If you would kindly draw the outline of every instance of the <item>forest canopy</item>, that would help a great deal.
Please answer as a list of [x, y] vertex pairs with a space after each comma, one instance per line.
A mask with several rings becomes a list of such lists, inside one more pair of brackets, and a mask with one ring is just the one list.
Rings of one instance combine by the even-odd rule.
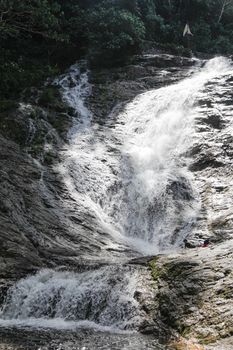
[[[83, 55], [87, 55], [92, 65], [113, 65], [126, 60], [130, 56], [141, 51], [144, 47], [153, 46], [163, 47], [178, 53], [189, 54], [190, 50], [194, 52], [233, 54], [233, 0], [65, 0], [0, 0], [0, 39], [1, 45], [0, 68], [1, 79], [0, 94], [6, 98], [13, 94], [17, 95], [24, 87], [36, 84], [51, 75], [57, 74], [62, 67], [71, 63]], [[190, 26], [193, 35], [187, 44], [187, 38], [183, 38], [183, 30], [186, 23]]]

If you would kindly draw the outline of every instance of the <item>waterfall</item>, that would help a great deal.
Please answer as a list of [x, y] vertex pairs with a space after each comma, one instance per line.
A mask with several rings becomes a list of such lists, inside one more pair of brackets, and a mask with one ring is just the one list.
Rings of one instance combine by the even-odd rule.
[[91, 88], [88, 82], [88, 72], [80, 74], [79, 66], [73, 66], [67, 76], [59, 81], [64, 98], [76, 112], [76, 120], [70, 136], [70, 146], [64, 154], [64, 161], [59, 167], [69, 191], [78, 205], [80, 212], [89, 213], [95, 218], [97, 227], [103, 228], [112, 235], [113, 240], [119, 239], [143, 254], [154, 253], [179, 245], [194, 225], [199, 209], [198, 195], [192, 185], [192, 173], [188, 170], [189, 160], [186, 153], [192, 141], [194, 132], [194, 122], [198, 112], [195, 108], [195, 102], [199, 92], [209, 80], [227, 72], [230, 68], [229, 61], [221, 56], [208, 61], [203, 68], [194, 69], [192, 74], [177, 84], [146, 92], [137, 97], [125, 107], [124, 111], [118, 114], [114, 112], [98, 124], [86, 104]]
[[96, 270], [81, 273], [63, 272], [58, 272], [51, 270], [42, 270], [35, 275], [21, 280], [9, 290], [7, 298], [0, 313], [0, 326], [5, 326], [16, 325], [25, 326], [30, 325], [39, 327], [58, 328], [68, 328], [93, 327], [103, 330], [129, 330], [136, 329], [142, 321], [143, 313], [140, 309], [134, 295], [139, 283], [138, 273], [135, 268], [129, 267], [124, 267], [119, 265], [103, 267]]
[[[188, 151], [193, 142], [195, 130], [194, 124], [198, 114], [196, 103], [199, 94], [208, 82], [226, 76], [232, 69], [227, 59], [219, 57], [208, 61], [204, 67], [195, 69], [183, 80], [173, 85], [149, 91], [138, 96], [119, 113], [114, 110], [106, 119], [98, 122], [87, 106], [91, 90], [88, 78], [89, 72], [74, 64], [66, 75], [56, 80], [61, 89], [64, 100], [75, 110], [74, 125], [69, 134], [69, 144], [60, 156], [63, 160], [58, 169], [62, 175], [67, 189], [81, 216], [89, 215], [95, 223], [97, 236], [99, 227], [112, 237], [112, 241], [120, 241], [144, 255], [156, 253], [179, 246], [194, 224], [200, 209], [198, 193], [193, 184], [189, 163]], [[142, 271], [130, 265], [115, 264], [80, 273], [43, 270], [18, 282], [10, 289], [0, 312], [0, 326], [9, 326], [13, 325], [62, 328], [93, 327], [103, 330], [137, 330], [148, 315], [137, 300], [136, 295], [146, 293], [143, 286], [148, 290], [151, 281], [144, 280]]]
[[91, 87], [88, 81], [88, 71], [85, 67], [85, 62], [81, 62], [80, 65], [74, 64], [76, 65], [71, 66], [67, 74], [55, 80], [54, 84], [62, 88], [62, 93], [64, 101], [68, 103], [70, 107], [74, 109], [75, 115], [74, 120], [74, 124], [69, 133], [70, 144], [74, 140], [78, 132], [87, 133], [91, 126], [91, 122], [92, 114], [86, 106], [85, 103], [86, 98], [90, 95], [91, 91]]
[[139, 250], [146, 249], [146, 252], [154, 252], [180, 245], [194, 224], [200, 208], [198, 194], [192, 184], [192, 173], [188, 170], [189, 160], [186, 152], [192, 144], [195, 118], [199, 116], [195, 104], [199, 92], [210, 79], [225, 73], [231, 68], [228, 60], [220, 57], [209, 61], [201, 70], [195, 73], [190, 77], [174, 85], [147, 92], [139, 96], [132, 102], [127, 105], [124, 112], [118, 117], [118, 124], [115, 129], [115, 134], [122, 144], [121, 151], [120, 173], [121, 179], [121, 189], [111, 199], [107, 205], [111, 215], [115, 217], [119, 230], [126, 235], [131, 237], [130, 242]]

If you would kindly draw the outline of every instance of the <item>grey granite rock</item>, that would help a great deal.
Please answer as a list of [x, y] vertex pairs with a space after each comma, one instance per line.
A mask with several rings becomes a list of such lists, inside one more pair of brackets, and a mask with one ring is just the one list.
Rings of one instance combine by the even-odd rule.
[[[157, 292], [155, 299], [155, 305], [154, 319], [157, 323], [159, 319], [163, 324], [168, 336], [175, 337], [176, 333], [188, 339], [196, 338], [200, 344], [205, 344], [214, 343], [220, 339], [232, 336], [233, 318], [233, 272], [232, 268], [233, 248], [233, 239], [220, 244], [212, 244], [207, 248], [188, 249], [167, 256], [157, 257], [149, 263], [155, 281]], [[155, 334], [161, 332], [161, 328], [154, 328]]]

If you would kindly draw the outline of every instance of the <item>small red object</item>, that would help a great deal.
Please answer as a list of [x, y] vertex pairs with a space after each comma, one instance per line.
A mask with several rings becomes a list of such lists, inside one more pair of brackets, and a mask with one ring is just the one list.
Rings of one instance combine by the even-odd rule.
[[205, 240], [203, 244], [200, 246], [204, 248], [209, 246], [209, 242], [210, 243], [208, 239], [206, 240]]

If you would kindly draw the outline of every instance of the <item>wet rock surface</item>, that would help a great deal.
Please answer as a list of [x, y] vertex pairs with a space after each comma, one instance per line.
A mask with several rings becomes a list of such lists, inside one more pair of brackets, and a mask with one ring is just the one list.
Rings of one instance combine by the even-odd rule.
[[232, 159], [233, 150], [232, 127], [232, 106], [233, 102], [232, 95], [232, 82], [227, 74], [219, 79], [214, 79], [208, 83], [200, 94], [197, 101], [197, 111], [200, 117], [195, 120], [195, 128], [194, 143], [188, 152], [191, 159], [190, 169], [193, 171], [195, 185], [198, 190], [201, 204], [200, 214], [197, 220], [197, 225], [190, 236], [190, 240], [210, 238], [214, 242], [220, 242], [232, 238], [233, 230], [232, 204], [233, 206], [232, 177], [233, 168]]
[[[35, 95], [35, 100], [21, 103], [15, 109], [2, 112], [0, 120], [0, 157], [1, 161], [0, 172], [0, 234], [1, 238], [0, 247], [1, 262], [0, 267], [1, 289], [1, 300], [3, 299], [6, 287], [18, 279], [43, 267], [54, 267], [62, 265], [79, 269], [80, 249], [81, 242], [87, 246], [87, 251], [92, 249], [86, 233], [91, 231], [87, 224], [82, 226], [83, 218], [74, 215], [74, 225], [72, 218], [72, 212], [75, 208], [67, 214], [61, 204], [63, 199], [67, 196], [67, 192], [56, 170], [55, 166], [59, 160], [59, 150], [65, 145], [67, 132], [72, 122], [69, 109], [58, 96], [52, 103], [59, 107], [59, 112], [50, 109], [50, 104], [46, 108], [37, 103]], [[78, 228], [80, 233], [85, 232], [83, 239], [76, 235]], [[85, 266], [96, 264], [93, 260]]]
[[166, 350], [166, 348], [161, 345], [151, 336], [150, 337], [137, 334], [114, 334], [87, 330], [69, 331], [54, 331], [44, 330], [16, 329], [12, 328], [11, 330], [7, 329], [0, 330], [1, 339], [0, 344], [0, 349], [3, 350], [76, 350], [114, 350], [125, 349], [132, 350], [136, 349], [147, 350]]
[[93, 84], [92, 93], [89, 100], [91, 110], [97, 118], [98, 120], [107, 118], [112, 109], [118, 105], [119, 109], [122, 109], [126, 102], [128, 102], [141, 93], [177, 82], [183, 78], [186, 77], [191, 66], [198, 65], [198, 60], [164, 54], [158, 55], [149, 55], [139, 56], [135, 58], [134, 62], [130, 65], [123, 67], [112, 69], [93, 70], [91, 73], [90, 82]]
[[[65, 141], [51, 123], [53, 113], [36, 105], [21, 103], [16, 110], [6, 112], [1, 115], [0, 156], [1, 160], [0, 179], [1, 183], [0, 192], [1, 199], [0, 204], [1, 262], [0, 275], [2, 279], [18, 279], [26, 274], [46, 265], [57, 266], [56, 260], [60, 260], [60, 255], [68, 255], [64, 243], [67, 239], [68, 231], [61, 217], [62, 212], [59, 206], [60, 197], [57, 191], [63, 192], [62, 187], [53, 170], [52, 165], [58, 158], [58, 151]], [[65, 130], [71, 123], [70, 117], [66, 113], [66, 120], [61, 120], [58, 113], [57, 118]], [[63, 113], [67, 112], [63, 105]], [[63, 235], [62, 242], [58, 239]], [[72, 255], [72, 249], [68, 254]]]
[[[207, 248], [199, 248], [182, 252], [181, 253], [159, 258], [152, 261], [151, 266], [152, 271], [157, 287], [157, 295], [156, 300], [158, 303], [155, 319], [160, 317], [165, 324], [171, 327], [171, 332], [176, 331], [181, 335], [188, 339], [194, 338], [200, 344], [205, 346], [220, 339], [229, 337], [229, 343], [232, 335], [233, 316], [232, 311], [232, 256], [233, 240], [221, 244], [213, 245]], [[213, 349], [222, 349], [217, 346]], [[225, 342], [227, 346], [227, 340]]]
[[209, 248], [186, 249], [180, 256], [165, 258], [161, 258], [162, 265], [155, 263], [155, 276], [158, 280], [159, 300], [159, 314], [165, 319], [165, 324], [169, 324], [187, 339], [194, 339], [206, 349], [224, 350], [232, 348], [232, 328], [233, 324], [232, 303], [232, 235], [233, 231], [232, 220], [232, 106], [232, 82], [229, 76], [224, 76], [220, 79], [215, 79], [207, 84], [197, 99], [197, 110], [201, 118], [196, 118], [194, 144], [190, 147], [189, 154], [191, 161], [190, 168], [193, 172], [195, 185], [199, 193], [201, 206], [199, 215], [195, 226], [188, 238], [191, 247], [199, 246], [204, 239], [209, 238], [211, 243]]
[[[203, 348], [210, 349], [207, 345], [223, 339], [227, 347], [227, 337], [231, 341], [233, 321], [232, 276], [232, 270], [233, 240], [228, 241], [220, 244], [213, 244], [206, 248], [186, 249], [185, 251], [167, 256], [156, 258], [150, 262], [151, 271], [154, 278], [157, 291], [156, 302], [156, 311], [154, 317], [155, 321], [159, 319], [164, 323], [164, 329], [174, 336], [176, 332], [187, 339], [195, 339], [197, 344], [203, 345]], [[156, 334], [161, 331], [161, 326], [155, 329]], [[215, 345], [214, 349], [223, 349], [223, 347]]]

